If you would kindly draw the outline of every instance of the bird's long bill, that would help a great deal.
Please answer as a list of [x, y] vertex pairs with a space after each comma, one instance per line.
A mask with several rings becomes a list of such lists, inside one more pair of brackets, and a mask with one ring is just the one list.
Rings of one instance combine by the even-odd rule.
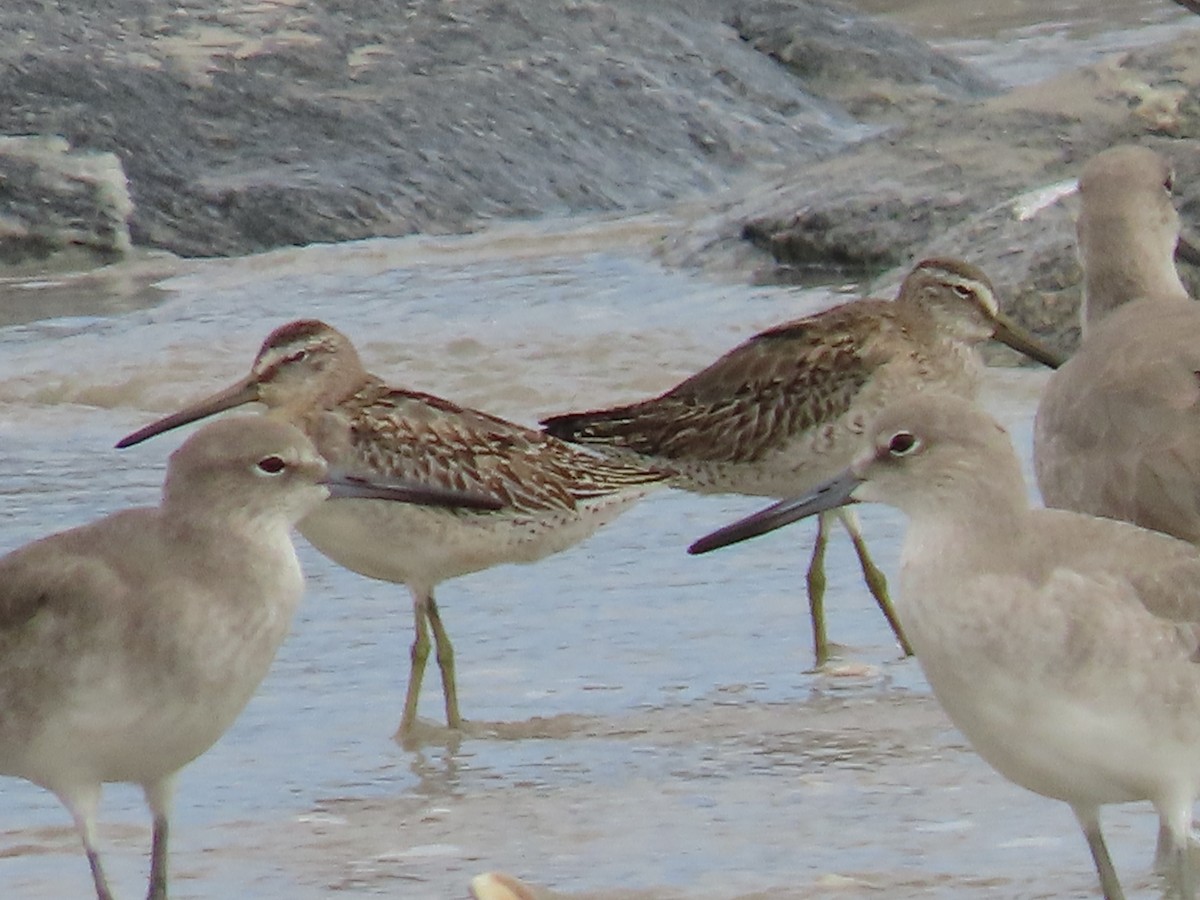
[[404, 480], [370, 479], [338, 471], [331, 470], [327, 475], [325, 482], [332, 498], [389, 500], [427, 506], [436, 506], [480, 510], [498, 510], [505, 504], [491, 496]]
[[809, 493], [800, 497], [780, 501], [762, 510], [700, 538], [687, 549], [689, 553], [695, 555], [705, 553], [770, 532], [804, 518], [856, 502], [852, 496], [853, 491], [863, 480], [849, 469]]
[[164, 417], [122, 438], [115, 446], [119, 449], [127, 448], [162, 433], [232, 408], [256, 401], [258, 397], [257, 384], [250, 376], [227, 388], [177, 412]]
[[1060, 367], [1065, 361], [1065, 357], [1058, 352], [1047, 347], [1034, 336], [1014, 322], [1003, 316], [997, 316], [994, 321], [994, 338], [1028, 357], [1053, 369]]

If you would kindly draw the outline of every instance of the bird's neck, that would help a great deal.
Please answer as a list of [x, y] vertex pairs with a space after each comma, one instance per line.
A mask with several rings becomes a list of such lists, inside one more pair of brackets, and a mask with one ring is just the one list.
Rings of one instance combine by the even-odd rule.
[[238, 503], [239, 498], [223, 494], [199, 500], [193, 495], [181, 501], [166, 493], [159, 511], [166, 526], [178, 534], [188, 534], [190, 542], [198, 544], [211, 540], [228, 542], [235, 539], [242, 546], [263, 545], [272, 547], [290, 542], [291, 520], [285, 511], [271, 507], [260, 509], [246, 507]]
[[1082, 243], [1080, 256], [1085, 275], [1081, 313], [1081, 325], [1085, 333], [1117, 308], [1133, 300], [1146, 299], [1164, 303], [1176, 303], [1189, 301], [1187, 292], [1179, 277], [1174, 260], [1174, 243], [1142, 239], [1130, 233], [1115, 242], [1109, 238]]
[[905, 541], [905, 559], [943, 568], [973, 568], [984, 558], [997, 558], [1029, 527], [1031, 504], [1017, 459], [1004, 457], [963, 459], [958, 468], [944, 471], [940, 482], [910, 496], [903, 507], [910, 520]]

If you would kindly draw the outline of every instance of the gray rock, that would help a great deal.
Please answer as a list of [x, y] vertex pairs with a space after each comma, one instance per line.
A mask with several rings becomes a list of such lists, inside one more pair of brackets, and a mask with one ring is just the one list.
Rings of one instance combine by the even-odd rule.
[[[135, 207], [129, 226], [135, 243], [189, 255], [239, 254], [289, 244], [408, 233], [469, 230], [492, 218], [650, 208], [724, 189], [756, 173], [794, 170], [876, 130], [850, 113], [887, 112], [975, 93], [981, 84], [961, 67], [893, 28], [863, 25], [847, 11], [815, 3], [642, 0], [455, 0], [297, 0], [283, 4], [229, 4], [218, 0], [97, 0], [88, 4], [0, 3], [0, 133], [60, 133], [76, 148], [116, 153], [125, 167]], [[835, 65], [839, 59], [868, 67], [869, 77], [853, 85]]]
[[[1131, 52], [1001, 96], [939, 108], [833, 156], [804, 165], [775, 180], [713, 198], [660, 248], [665, 262], [729, 274], [746, 273], [759, 282], [811, 282], [814, 269], [848, 271], [867, 281], [881, 274], [873, 288], [886, 291], [916, 259], [939, 254], [960, 255], [983, 267], [1002, 292], [1004, 309], [1065, 352], [1076, 346], [1080, 272], [1074, 254], [1073, 222], [1067, 206], [1057, 206], [1025, 220], [1016, 214], [1012, 201], [1030, 190], [1074, 177], [1088, 156], [1116, 143], [1137, 142], [1153, 146], [1174, 160], [1178, 173], [1179, 206], [1185, 223], [1196, 221], [1200, 207], [1200, 32], [1192, 31], [1168, 44]], [[1185, 283], [1196, 278], [1192, 265], [1180, 263]]]
[[111, 153], [72, 150], [61, 136], [0, 136], [0, 262], [10, 265], [43, 261], [68, 249], [96, 264], [115, 260], [128, 252], [131, 246], [127, 220], [133, 208], [119, 159]]
[[893, 27], [840, 4], [799, 4], [785, 0], [766, 0], [742, 5], [729, 17], [729, 23], [756, 49], [779, 61], [804, 82], [805, 88], [840, 104], [854, 117], [867, 121], [897, 123], [935, 107], [998, 92], [995, 84], [956, 59], [933, 50], [923, 42]]

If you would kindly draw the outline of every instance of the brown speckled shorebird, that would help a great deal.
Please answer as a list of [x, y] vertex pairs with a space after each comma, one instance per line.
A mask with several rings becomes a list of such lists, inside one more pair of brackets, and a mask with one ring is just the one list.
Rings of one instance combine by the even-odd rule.
[[331, 474], [311, 442], [295, 427], [257, 417], [240, 417], [206, 425], [171, 455], [160, 506], [129, 510], [25, 545], [0, 559], [0, 774], [25, 778], [55, 793], [71, 813], [85, 849], [98, 900], [113, 898], [96, 845], [95, 820], [103, 783], [126, 782], [141, 786], [153, 818], [148, 900], [166, 900], [168, 826], [176, 772], [207, 750], [227, 730], [257, 689], [289, 627], [304, 583], [290, 535], [290, 526], [332, 494], [420, 502], [454, 502], [441, 490], [376, 486]]
[[[868, 420], [889, 401], [917, 390], [938, 389], [970, 397], [977, 391], [982, 365], [976, 346], [992, 337], [1049, 366], [1062, 360], [1000, 315], [992, 284], [978, 268], [956, 259], [929, 259], [917, 264], [906, 277], [895, 301], [865, 298], [765, 330], [729, 352], [707, 368], [658, 397], [616, 408], [553, 416], [541, 422], [548, 434], [620, 454], [631, 454], [644, 463], [673, 474], [672, 485], [700, 493], [724, 492], [779, 497], [799, 492], [843, 468], [858, 447]], [[817, 668], [824, 666], [829, 656], [823, 613], [825, 547], [833, 516], [838, 516], [851, 536], [868, 585], [906, 655], [912, 653], [889, 603], [885, 578], [872, 561], [854, 516], [844, 509], [820, 515], [807, 580]]]
[[1194, 900], [1199, 882], [1188, 844], [1200, 779], [1200, 554], [1192, 544], [1124, 522], [1056, 509], [1031, 508], [1017, 456], [1004, 429], [962, 398], [919, 395], [898, 401], [875, 418], [861, 451], [844, 471], [804, 496], [785, 500], [693, 543], [690, 552], [706, 552], [850, 502], [883, 502], [900, 509], [909, 519], [902, 555], [898, 610], [934, 696], [978, 753], [1002, 775], [1026, 789], [1070, 804], [1086, 838], [1106, 900], [1124, 898], [1100, 829], [1103, 804], [1151, 801], [1170, 835], [1162, 867], [1175, 889], [1165, 895]]
[[[1086, 163], [1079, 181], [1081, 204], [1077, 225], [1077, 250], [1085, 278], [1081, 322], [1084, 338], [1077, 353], [1049, 379], [1037, 411], [1034, 430], [1034, 470], [1046, 505], [1124, 520], [1200, 545], [1200, 328], [1200, 306], [1190, 299], [1174, 265], [1181, 223], [1172, 201], [1173, 173], [1170, 162], [1149, 148], [1124, 145], [1102, 151]], [[1170, 823], [1161, 821], [1155, 867], [1163, 870], [1172, 852]]]
[[331, 463], [361, 475], [397, 477], [492, 497], [504, 504], [498, 511], [430, 509], [360, 501], [337, 501], [324, 505], [299, 523], [298, 530], [323, 554], [349, 569], [372, 578], [408, 585], [413, 599], [415, 636], [411, 651], [411, 670], [398, 739], [411, 733], [433, 630], [449, 728], [461, 728], [452, 646], [434, 598], [434, 588], [444, 580], [504, 563], [529, 563], [571, 547], [611, 521], [663, 481], [665, 476], [639, 464], [603, 459], [542, 433], [428, 394], [391, 387], [365, 370], [352, 343], [336, 329], [317, 320], [300, 320], [281, 326], [267, 337], [246, 377], [220, 392], [127, 436], [117, 446], [125, 448], [162, 432], [243, 404], [260, 401], [275, 415], [301, 426]]

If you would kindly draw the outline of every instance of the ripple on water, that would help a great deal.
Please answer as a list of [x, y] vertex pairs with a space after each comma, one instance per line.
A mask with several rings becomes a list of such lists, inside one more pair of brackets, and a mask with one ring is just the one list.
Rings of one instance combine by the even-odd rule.
[[[847, 647], [843, 677], [812, 676], [807, 610], [801, 594], [809, 535], [802, 527], [701, 559], [683, 553], [692, 539], [760, 505], [752, 499], [660, 492], [580, 546], [531, 567], [506, 566], [449, 582], [438, 597], [458, 652], [459, 688], [472, 733], [452, 741], [434, 726], [414, 750], [390, 742], [403, 701], [412, 615], [405, 590], [340, 571], [302, 545], [310, 590], [271, 674], [231, 733], [180, 777], [173, 856], [176, 898], [386, 896], [435, 900], [463, 896], [471, 875], [498, 868], [574, 893], [608, 898], [875, 897], [882, 891], [943, 897], [1090, 895], [1091, 866], [1062, 811], [1003, 782], [964, 748], [929, 696], [915, 664], [899, 660], [889, 630], [860, 584], [852, 550], [838, 538], [829, 547], [830, 633]], [[515, 227], [495, 238], [430, 239], [291, 251], [251, 260], [197, 264], [162, 286], [167, 297], [149, 309], [73, 311], [71, 319], [0, 327], [0, 462], [5, 472], [0, 547], [156, 497], [165, 458], [180, 438], [165, 437], [121, 454], [109, 448], [120, 435], [151, 417], [242, 376], [266, 332], [291, 317], [320, 316], [345, 329], [381, 376], [528, 421], [555, 410], [628, 398], [663, 388], [764, 326], [836, 302], [839, 292], [721, 285], [656, 266], [638, 246], [649, 227], [641, 221], [621, 240], [596, 225], [573, 247]], [[65, 814], [43, 790], [5, 779], [0, 818], [0, 894], [38, 900], [87, 894], [90, 879]], [[102, 835], [118, 892], [144, 883], [149, 834], [138, 791], [118, 786], [106, 795]], [[1134, 892], [1148, 867], [1155, 819], [1144, 810], [1117, 810], [1106, 823], [1121, 872]], [[994, 373], [987, 398], [1027, 449], [1028, 421], [1041, 383], [1036, 372]], [[895, 572], [902, 521], [887, 510], [865, 509], [864, 527], [884, 571]], [[422, 709], [432, 718], [441, 705], [436, 673], [429, 673]]]

